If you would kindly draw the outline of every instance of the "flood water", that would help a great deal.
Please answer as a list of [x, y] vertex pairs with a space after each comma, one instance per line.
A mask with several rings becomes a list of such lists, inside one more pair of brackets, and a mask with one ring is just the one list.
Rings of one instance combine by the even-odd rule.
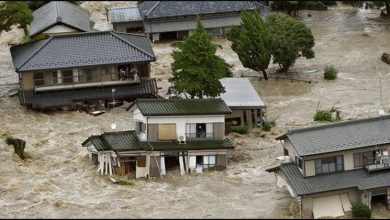
[[[110, 124], [115, 120], [118, 130], [125, 130], [131, 128], [131, 115], [124, 110], [128, 104], [96, 117], [81, 112], [56, 112], [47, 114], [28, 110], [19, 105], [18, 97], [8, 97], [7, 93], [9, 89], [15, 88], [18, 78], [13, 68], [7, 43], [21, 39], [22, 31], [14, 30], [10, 33], [3, 33], [0, 37], [0, 104], [0, 135], [7, 133], [27, 141], [26, 150], [27, 160], [21, 161], [10, 147], [0, 140], [0, 216], [6, 218], [87, 218], [167, 218], [171, 217], [186, 218], [266, 218], [289, 217], [288, 209], [291, 198], [286, 190], [276, 188], [274, 176], [263, 170], [277, 164], [275, 157], [282, 155], [281, 145], [273, 138], [290, 128], [315, 124], [312, 118], [319, 101], [322, 108], [329, 108], [337, 102], [345, 120], [377, 115], [380, 104], [378, 73], [382, 74], [383, 105], [389, 110], [390, 86], [390, 66], [381, 61], [380, 57], [383, 52], [390, 53], [390, 19], [381, 19], [378, 11], [353, 9], [349, 7], [339, 7], [324, 11], [301, 11], [299, 18], [311, 28], [316, 41], [314, 49], [317, 57], [311, 60], [299, 59], [287, 77], [313, 81], [310, 83], [271, 79], [267, 82], [255, 79], [251, 80], [267, 106], [267, 118], [276, 120], [278, 126], [264, 137], [260, 137], [261, 131], [256, 130], [245, 136], [231, 135], [236, 145], [236, 149], [229, 157], [228, 169], [223, 172], [210, 172], [180, 176], [177, 171], [169, 173], [164, 179], [142, 180], [132, 180], [135, 186], [121, 186], [112, 184], [108, 178], [100, 176], [97, 172], [97, 167], [91, 164], [87, 157], [87, 151], [81, 147], [81, 143], [91, 135], [110, 130]], [[168, 43], [153, 45], [157, 60], [152, 66], [152, 74], [159, 79], [159, 86], [163, 87], [161, 94], [165, 93], [170, 72], [171, 53], [172, 49]], [[225, 39], [219, 39], [215, 41], [224, 47], [217, 53], [234, 66], [233, 71], [236, 76], [258, 74], [243, 67]], [[83, 3], [83, 7], [94, 8], [92, 17], [102, 29], [108, 28], [100, 5], [111, 3]], [[338, 79], [329, 83], [323, 79], [323, 69], [326, 65], [333, 65], [339, 70]], [[276, 65], [271, 65], [268, 71], [272, 77], [276, 69]], [[313, 16], [306, 16], [308, 12]]]

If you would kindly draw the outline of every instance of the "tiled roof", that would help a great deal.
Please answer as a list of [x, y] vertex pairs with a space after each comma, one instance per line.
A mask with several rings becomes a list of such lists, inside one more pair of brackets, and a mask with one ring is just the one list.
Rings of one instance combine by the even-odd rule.
[[390, 186], [390, 170], [377, 172], [368, 174], [364, 169], [359, 169], [348, 171], [336, 173], [322, 175], [310, 177], [303, 177], [298, 169], [297, 164], [287, 163], [280, 166], [281, 171], [286, 175], [294, 192], [298, 195], [304, 195], [308, 194], [325, 192], [334, 190], [338, 190], [350, 188], [356, 188], [360, 190], [366, 190]]
[[82, 31], [91, 31], [90, 24], [89, 14], [88, 10], [84, 9], [79, 6], [70, 3], [65, 1], [51, 1], [33, 12], [33, 20], [30, 25], [29, 32], [30, 36], [33, 36], [42, 32], [54, 25], [58, 23], [64, 24]]
[[221, 94], [220, 96], [226, 103], [229, 107], [246, 107], [265, 108], [265, 106], [254, 87], [247, 78], [236, 78], [231, 77], [227, 78], [223, 78], [219, 80], [225, 89], [225, 93]]
[[210, 14], [215, 13], [232, 12], [237, 11], [238, 13], [241, 9], [248, 10], [255, 10], [258, 6], [252, 1], [145, 1], [137, 5], [140, 11], [144, 18], [154, 18], [167, 17], [187, 15]]
[[43, 109], [59, 107], [71, 105], [73, 102], [83, 100], [112, 99], [112, 88], [116, 88], [115, 94], [115, 98], [119, 99], [144, 97], [145, 98], [150, 97], [154, 97], [158, 91], [156, 79], [143, 79], [140, 84], [114, 86], [100, 87], [58, 91], [38, 93], [34, 93], [34, 91], [27, 91], [19, 90], [19, 97], [21, 104], [27, 105], [31, 105], [34, 109]]
[[140, 21], [144, 20], [143, 19], [139, 11], [138, 7], [130, 7], [128, 8], [113, 8], [109, 10], [110, 20], [112, 23], [119, 22], [139, 21]]
[[100, 135], [94, 135], [90, 137], [85, 141], [81, 144], [85, 147], [87, 143], [93, 144], [97, 151], [111, 151], [109, 150], [118, 151], [149, 151], [153, 149], [154, 151], [175, 150], [192, 150], [215, 149], [233, 149], [234, 147], [233, 143], [228, 139], [221, 139], [199, 140], [192, 140], [188, 141], [184, 144], [180, 143], [176, 141], [152, 142], [147, 143], [143, 141], [139, 141], [135, 131], [121, 131], [117, 132], [107, 132]]
[[138, 107], [143, 115], [155, 116], [176, 115], [201, 115], [230, 114], [231, 110], [222, 99], [138, 99], [131, 104], [128, 109], [129, 109], [135, 105]]
[[144, 35], [122, 33], [106, 31], [107, 32], [93, 32], [56, 36], [52, 36], [46, 39], [11, 47], [11, 54], [16, 71], [26, 71], [52, 69], [70, 68], [77, 67], [100, 65], [140, 62], [148, 62], [156, 60], [151, 45], [150, 40]]
[[347, 150], [390, 143], [390, 115], [369, 118], [344, 122], [330, 124], [299, 129], [291, 130], [276, 139], [289, 139], [300, 156], [305, 156], [326, 153]]

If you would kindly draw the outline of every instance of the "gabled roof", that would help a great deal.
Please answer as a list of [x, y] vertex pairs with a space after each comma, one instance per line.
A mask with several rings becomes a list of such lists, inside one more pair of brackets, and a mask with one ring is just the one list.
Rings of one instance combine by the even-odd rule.
[[359, 190], [366, 190], [385, 187], [390, 187], [390, 170], [387, 170], [368, 174], [364, 169], [359, 169], [342, 172], [328, 174], [309, 177], [303, 177], [296, 164], [290, 163], [285, 163], [280, 166], [280, 170], [285, 174], [294, 192], [298, 195], [305, 195], [309, 194], [325, 192], [334, 190], [338, 190], [352, 188], [356, 188]]
[[211, 14], [215, 13], [232, 12], [238, 11], [238, 13], [241, 9], [248, 10], [254, 10], [258, 7], [255, 2], [249, 1], [144, 1], [138, 4], [139, 9], [144, 18], [153, 18], [168, 17], [188, 15]]
[[116, 132], [106, 132], [101, 135], [94, 135], [90, 137], [81, 144], [85, 147], [90, 143], [95, 147], [97, 151], [149, 151], [153, 149], [157, 151], [171, 150], [192, 150], [215, 149], [233, 149], [234, 147], [233, 143], [228, 139], [193, 140], [189, 140], [184, 144], [180, 143], [177, 141], [150, 142], [148, 143], [144, 141], [139, 140], [135, 131], [120, 131]]
[[254, 87], [247, 78], [236, 78], [231, 77], [227, 78], [223, 78], [219, 80], [225, 89], [225, 93], [221, 94], [220, 96], [226, 103], [229, 107], [244, 107], [261, 108], [265, 108], [265, 106]]
[[143, 19], [142, 16], [139, 11], [138, 7], [129, 7], [127, 8], [113, 8], [109, 10], [110, 21], [113, 23], [118, 22], [140, 21], [144, 20]]
[[26, 71], [39, 70], [56, 69], [88, 66], [140, 62], [148, 62], [156, 60], [151, 45], [150, 41], [145, 35], [131, 34], [116, 32], [104, 31], [106, 32], [93, 32], [72, 34], [66, 35], [50, 36], [49, 38], [29, 43], [11, 47], [11, 55], [16, 71]]
[[278, 140], [289, 139], [300, 156], [305, 156], [325, 153], [341, 151], [378, 145], [389, 144], [390, 142], [390, 115], [386, 115], [384, 116], [374, 117], [363, 119], [336, 123], [324, 125], [292, 130], [289, 131], [285, 134], [276, 138]]
[[230, 109], [223, 100], [219, 99], [138, 99], [131, 104], [128, 108], [129, 109], [135, 106], [139, 108], [141, 112], [144, 116], [163, 116], [186, 115], [207, 115], [228, 114], [232, 113]]
[[72, 27], [81, 31], [91, 31], [89, 15], [89, 11], [71, 3], [64, 1], [51, 1], [33, 12], [33, 20], [30, 25], [29, 29], [29, 33], [31, 37], [40, 33], [58, 23], [61, 23], [68, 26]]

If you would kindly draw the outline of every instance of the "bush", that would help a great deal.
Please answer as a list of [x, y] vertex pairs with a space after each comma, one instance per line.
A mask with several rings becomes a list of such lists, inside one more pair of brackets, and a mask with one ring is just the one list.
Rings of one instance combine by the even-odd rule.
[[352, 209], [352, 216], [355, 218], [370, 218], [372, 213], [372, 211], [367, 205], [363, 204], [356, 204], [358, 205], [353, 205], [351, 211]]
[[240, 125], [238, 126], [229, 126], [227, 129], [227, 133], [229, 133], [233, 132], [241, 134], [247, 134], [249, 130], [249, 127], [244, 125]]
[[269, 122], [264, 122], [263, 125], [263, 130], [267, 131], [271, 131], [272, 128], [276, 126], [276, 125], [275, 121], [267, 121]]
[[316, 112], [313, 118], [315, 122], [316, 121], [330, 121], [328, 122], [340, 121], [341, 119], [341, 111], [337, 108], [333, 106], [332, 107], [331, 109], [323, 110], [319, 109], [319, 104], [318, 104]]
[[337, 70], [332, 66], [327, 66], [326, 68], [325, 66], [324, 73], [324, 79], [329, 80], [333, 80], [337, 78]]
[[121, 180], [119, 180], [118, 183], [120, 185], [130, 186], [134, 186], [134, 183], [129, 181]]

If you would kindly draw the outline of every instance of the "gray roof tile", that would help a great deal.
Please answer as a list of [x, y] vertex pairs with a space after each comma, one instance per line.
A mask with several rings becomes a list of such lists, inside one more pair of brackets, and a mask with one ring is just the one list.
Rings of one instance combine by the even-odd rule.
[[131, 104], [128, 109], [135, 105], [139, 108], [143, 115], [157, 116], [168, 115], [195, 115], [226, 114], [230, 114], [231, 110], [222, 99], [138, 99]]
[[286, 175], [294, 192], [298, 195], [304, 195], [308, 194], [325, 192], [329, 191], [336, 190], [351, 188], [356, 188], [360, 190], [365, 190], [386, 187], [390, 187], [390, 170], [387, 170], [368, 174], [367, 172], [362, 169], [359, 169], [336, 173], [322, 175], [310, 177], [303, 177], [299, 170], [296, 164], [289, 163], [285, 163], [280, 166], [281, 171]]
[[184, 144], [180, 143], [176, 141], [152, 142], [147, 143], [139, 140], [135, 132], [136, 131], [121, 131], [117, 132], [107, 132], [100, 135], [94, 135], [90, 137], [81, 144], [86, 147], [88, 143], [93, 144], [97, 151], [111, 151], [109, 150], [118, 151], [150, 151], [152, 146], [153, 150], [161, 151], [168, 150], [191, 150], [214, 149], [233, 149], [234, 147], [233, 143], [228, 139], [195, 140], [189, 140]]
[[151, 47], [149, 39], [143, 35], [114, 32], [90, 32], [88, 33], [73, 34], [58, 36], [52, 36], [47, 39], [36, 41], [29, 43], [11, 47], [11, 54], [16, 71], [26, 71], [52, 69], [70, 68], [97, 65], [118, 64], [122, 63], [145, 62], [155, 61], [155, 56]]
[[89, 14], [88, 10], [84, 9], [79, 6], [70, 3], [65, 1], [51, 1], [33, 12], [33, 20], [30, 25], [29, 30], [30, 36], [36, 35], [44, 31], [57, 23], [61, 23], [77, 29], [83, 31], [91, 31], [90, 24]]
[[220, 79], [221, 84], [225, 87], [225, 93], [221, 94], [220, 96], [226, 103], [229, 107], [248, 107], [261, 108], [265, 108], [265, 106], [254, 87], [247, 78], [237, 78], [229, 77]]
[[138, 7], [131, 7], [127, 8], [113, 8], [109, 10], [110, 21], [113, 23], [118, 22], [138, 21], [142, 21], [143, 20], [142, 16], [139, 11]]
[[304, 156], [326, 153], [347, 150], [390, 143], [390, 115], [382, 116], [363, 119], [337, 123], [292, 130], [288, 131], [287, 133], [277, 138], [278, 139], [283, 139], [288, 138], [291, 142], [299, 155]]
[[255, 10], [258, 6], [252, 1], [145, 1], [137, 5], [142, 15], [147, 18], [155, 18], [176, 16], [189, 15], [207, 14], [240, 11], [241, 9], [248, 10]]

